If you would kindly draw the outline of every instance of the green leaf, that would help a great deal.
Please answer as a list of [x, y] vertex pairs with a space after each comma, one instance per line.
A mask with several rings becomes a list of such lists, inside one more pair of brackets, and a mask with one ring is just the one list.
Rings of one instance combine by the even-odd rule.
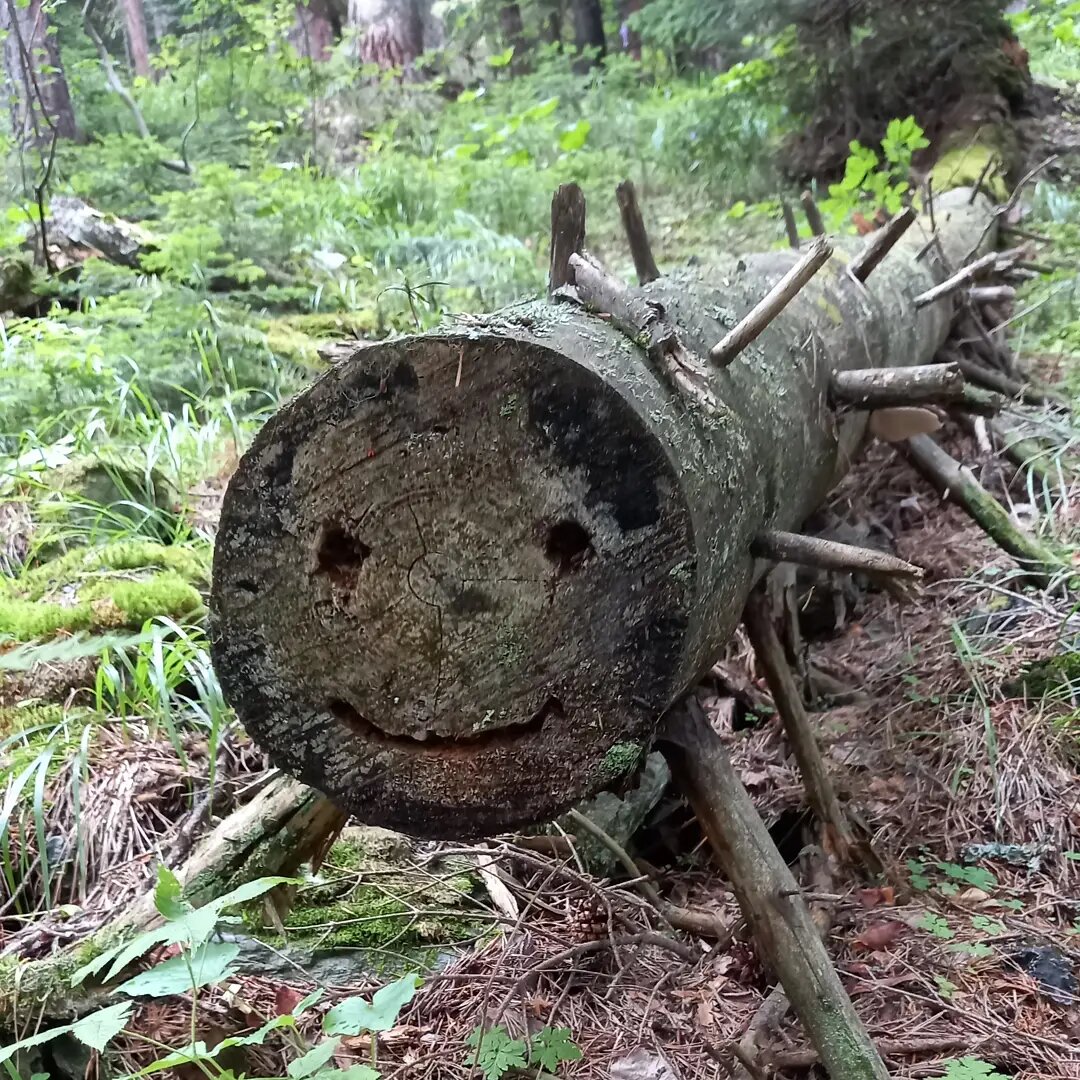
[[511, 167], [520, 167], [530, 165], [533, 161], [532, 154], [526, 149], [518, 149], [506, 157], [506, 164]]
[[[205, 1042], [199, 1041], [173, 1051], [141, 1068], [134, 1076], [142, 1076], [176, 1068], [185, 1065], [212, 1058], [214, 1052], [208, 1051]], [[129, 1076], [124, 1080], [132, 1080]]]
[[967, 956], [974, 958], [985, 958], [993, 955], [994, 951], [991, 947], [981, 942], [972, 943], [968, 942], [954, 942], [947, 945], [947, 950], [955, 954]]
[[287, 1075], [295, 1080], [301, 1080], [319, 1071], [332, 1059], [340, 1044], [340, 1036], [322, 1041], [306, 1053], [287, 1065]]
[[316, 1074], [313, 1080], [380, 1080], [381, 1074], [376, 1070], [366, 1065], [358, 1064], [343, 1070], [339, 1069], [325, 1070]]
[[219, 982], [231, 973], [230, 965], [239, 953], [239, 945], [232, 942], [206, 942], [194, 952], [173, 957], [130, 979], [118, 987], [116, 991], [133, 996], [165, 997]]
[[173, 872], [162, 864], [158, 870], [158, 878], [154, 893], [154, 903], [159, 913], [168, 921], [175, 921], [181, 919], [192, 910], [192, 905], [183, 899], [183, 888], [179, 880]]
[[122, 1031], [130, 1015], [133, 1006], [131, 1002], [121, 1002], [102, 1009], [82, 1018], [71, 1025], [70, 1033], [85, 1045], [99, 1052], [103, 1051], [110, 1040]]
[[559, 96], [552, 96], [531, 107], [524, 112], [524, 117], [530, 120], [536, 120], [545, 118], [555, 111], [559, 103]]
[[360, 996], [344, 999], [326, 1014], [323, 1024], [324, 1031], [330, 1035], [356, 1035], [364, 1031], [375, 1032], [388, 1030], [394, 1026], [401, 1011], [412, 999], [420, 982], [418, 975], [410, 974], [383, 987], [375, 993], [370, 1003]]
[[948, 926], [947, 920], [938, 915], [926, 912], [916, 925], [922, 929], [941, 939], [952, 939], [956, 933]]
[[487, 61], [492, 68], [500, 68], [507, 67], [510, 63], [514, 54], [514, 46], [511, 45], [501, 52], [497, 54], [490, 56]]
[[530, 1064], [535, 1064], [549, 1073], [555, 1073], [560, 1063], [580, 1060], [583, 1055], [579, 1047], [572, 1041], [570, 1029], [565, 1027], [555, 1028], [545, 1027], [532, 1038]]
[[148, 931], [144, 931], [128, 942], [119, 944], [107, 950], [75, 972], [71, 977], [71, 985], [78, 986], [89, 977], [95, 975], [111, 962], [111, 966], [103, 981], [108, 981], [134, 961], [144, 955], [158, 944], [172, 943], [172, 934], [171, 923]]
[[132, 1009], [131, 1002], [121, 1002], [95, 1012], [73, 1023], [39, 1031], [21, 1040], [0, 1048], [0, 1065], [19, 1052], [48, 1042], [62, 1035], [71, 1034], [92, 1049], [102, 1051], [110, 1040], [123, 1029]]
[[997, 1072], [994, 1066], [980, 1059], [972, 1057], [959, 1058], [945, 1063], [946, 1070], [943, 1076], [943, 1080], [1009, 1080], [1009, 1078]]
[[499, 1080], [506, 1073], [513, 1069], [525, 1068], [527, 1064], [525, 1043], [519, 1040], [511, 1039], [503, 1026], [497, 1026], [482, 1033], [479, 1027], [473, 1030], [466, 1042], [475, 1049], [466, 1057], [466, 1064], [478, 1066], [487, 1080]]
[[565, 152], [570, 152], [580, 149], [585, 143], [591, 129], [591, 122], [583, 118], [576, 124], [565, 129], [559, 136], [559, 146]]
[[256, 1031], [246, 1036], [227, 1037], [214, 1046], [212, 1050], [202, 1056], [209, 1058], [215, 1058], [221, 1051], [237, 1046], [262, 1045], [266, 1038], [272, 1031], [287, 1027], [295, 1027], [296, 1017], [290, 1014], [285, 1014], [273, 1018]]

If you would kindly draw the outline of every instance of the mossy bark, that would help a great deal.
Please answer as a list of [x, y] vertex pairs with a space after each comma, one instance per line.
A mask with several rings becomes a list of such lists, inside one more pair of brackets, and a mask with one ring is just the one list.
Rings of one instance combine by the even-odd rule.
[[[686, 397], [635, 335], [558, 298], [459, 321], [442, 331], [355, 350], [268, 422], [243, 460], [225, 499], [215, 556], [212, 616], [215, 667], [248, 730], [284, 769], [333, 795], [361, 819], [426, 836], [478, 835], [551, 818], [605, 785], [607, 754], [616, 743], [648, 743], [658, 717], [711, 662], [735, 626], [757, 572], [750, 543], [761, 530], [796, 528], [853, 460], [865, 430], [865, 413], [838, 417], [828, 402], [834, 370], [928, 363], [952, 321], [950, 300], [915, 309], [914, 298], [946, 276], [934, 250], [917, 258], [930, 233], [921, 217], [864, 287], [844, 270], [860, 242], [849, 242], [758, 340], [722, 371], [702, 364], [701, 394]], [[704, 273], [680, 272], [630, 292], [637, 300], [662, 305], [688, 356], [702, 358], [793, 265], [797, 253], [778, 252], [721, 261]], [[946, 262], [953, 267], [993, 234], [989, 201], [960, 190], [936, 198], [935, 213]]]

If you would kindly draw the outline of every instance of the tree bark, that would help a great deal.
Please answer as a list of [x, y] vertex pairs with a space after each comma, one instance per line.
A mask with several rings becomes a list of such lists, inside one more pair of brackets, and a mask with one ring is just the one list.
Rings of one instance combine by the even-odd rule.
[[[930, 227], [920, 219], [863, 286], [842, 265], [859, 247], [850, 240], [751, 346], [722, 371], [706, 363], [708, 352], [790, 269], [799, 256], [783, 251], [722, 260], [704, 277], [685, 270], [622, 293], [621, 318], [583, 310], [571, 285], [547, 300], [459, 321], [442, 331], [357, 349], [267, 422], [241, 463], [225, 498], [215, 555], [212, 613], [215, 668], [248, 730], [282, 767], [341, 800], [360, 819], [427, 836], [470, 836], [553, 818], [633, 766], [665, 709], [710, 665], [736, 625], [759, 572], [750, 545], [766, 529], [796, 529], [852, 462], [865, 432], [865, 412], [835, 413], [828, 394], [833, 371], [927, 363], [942, 344], [952, 318], [949, 300], [915, 309], [913, 299], [943, 277], [933, 260], [916, 260]], [[977, 245], [991, 216], [989, 203], [960, 191], [936, 200], [942, 244], [952, 266]], [[651, 315], [640, 328], [625, 325], [640, 310]]]
[[383, 69], [399, 69], [407, 73], [411, 71], [413, 63], [423, 50], [424, 13], [421, 6], [421, 0], [348, 0], [348, 25], [356, 35], [357, 59], [364, 64], [374, 64]]
[[80, 137], [58, 46], [54, 35], [49, 32], [49, 23], [40, 0], [32, 0], [24, 7], [16, 0], [0, 0], [0, 33], [13, 136], [20, 146], [47, 146], [56, 138], [76, 139]]
[[603, 21], [603, 14], [600, 0], [570, 0], [573, 19], [575, 44], [579, 55], [574, 64], [575, 70], [582, 74], [598, 63], [606, 53], [606, 42]]
[[143, 0], [122, 0], [122, 6], [128, 46], [135, 76], [149, 79], [153, 76], [150, 61], [150, 48], [146, 25]]

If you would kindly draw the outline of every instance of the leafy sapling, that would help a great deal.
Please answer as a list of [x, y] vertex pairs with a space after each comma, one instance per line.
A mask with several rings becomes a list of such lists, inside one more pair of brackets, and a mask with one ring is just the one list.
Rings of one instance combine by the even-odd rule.
[[503, 1026], [499, 1025], [486, 1030], [476, 1027], [466, 1041], [473, 1049], [466, 1059], [466, 1064], [479, 1067], [486, 1080], [499, 1080], [510, 1071], [527, 1068], [535, 1068], [550, 1074], [555, 1074], [562, 1063], [580, 1060], [583, 1052], [572, 1040], [570, 1029], [545, 1027], [531, 1036], [528, 1045], [524, 1040], [511, 1038]]

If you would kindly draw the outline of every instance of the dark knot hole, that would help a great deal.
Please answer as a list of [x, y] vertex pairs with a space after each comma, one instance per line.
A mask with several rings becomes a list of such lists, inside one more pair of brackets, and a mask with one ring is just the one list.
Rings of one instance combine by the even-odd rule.
[[371, 548], [340, 525], [335, 523], [324, 526], [319, 538], [316, 551], [317, 565], [318, 572], [326, 575], [336, 584], [343, 586], [352, 586], [355, 582], [359, 571], [365, 561], [371, 554]]
[[571, 573], [579, 569], [594, 551], [589, 532], [577, 522], [571, 519], [564, 519], [550, 526], [547, 532], [544, 548], [546, 557], [556, 568], [560, 575]]

